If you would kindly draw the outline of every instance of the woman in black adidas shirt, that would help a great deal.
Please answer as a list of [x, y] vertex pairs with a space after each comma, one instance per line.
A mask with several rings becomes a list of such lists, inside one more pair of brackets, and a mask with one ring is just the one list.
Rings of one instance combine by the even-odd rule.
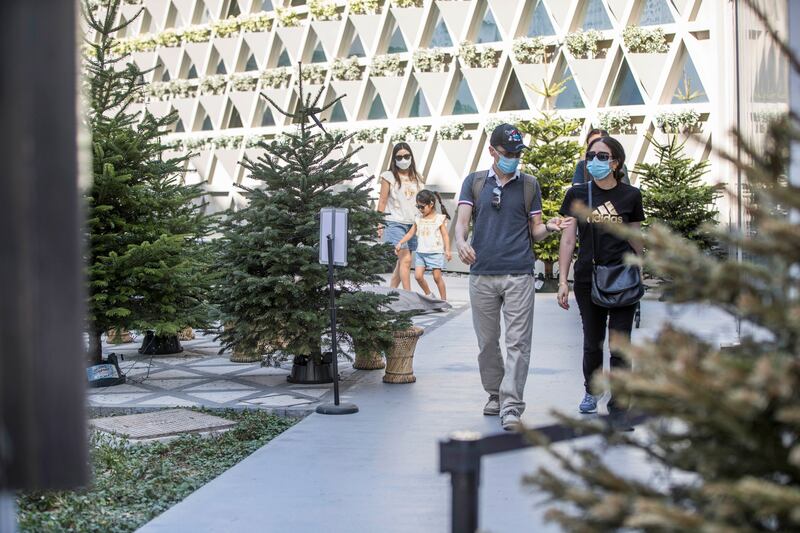
[[[562, 231], [559, 254], [559, 280], [558, 303], [563, 309], [569, 309], [569, 287], [567, 279], [576, 243], [576, 237], [580, 236], [580, 245], [574, 271], [574, 290], [583, 325], [583, 364], [585, 395], [579, 407], [581, 413], [597, 412], [597, 394], [592, 389], [592, 379], [595, 372], [602, 367], [606, 327], [609, 331], [610, 363], [612, 368], [626, 365], [616, 348], [621, 340], [630, 338], [636, 305], [610, 309], [593, 304], [591, 297], [592, 253], [595, 244], [594, 259], [596, 264], [610, 265], [623, 263], [625, 254], [634, 253], [641, 254], [641, 247], [606, 232], [598, 225], [593, 226], [594, 238], [588, 228], [587, 218], [576, 215], [576, 202], [588, 205], [588, 187], [592, 187], [592, 220], [625, 224], [638, 228], [644, 219], [641, 193], [638, 188], [621, 182], [625, 158], [624, 149], [618, 141], [611, 137], [602, 137], [590, 142], [586, 155], [586, 183], [575, 185], [568, 190], [560, 210], [561, 216], [577, 217], [576, 231]], [[609, 401], [609, 411], [614, 408], [613, 402]]]

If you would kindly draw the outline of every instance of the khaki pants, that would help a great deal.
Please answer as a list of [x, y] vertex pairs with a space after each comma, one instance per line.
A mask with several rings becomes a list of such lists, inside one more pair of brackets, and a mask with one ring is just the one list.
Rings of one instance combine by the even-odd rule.
[[[473, 323], [479, 346], [478, 362], [483, 386], [488, 394], [500, 395], [501, 415], [515, 409], [521, 415], [524, 409], [523, 393], [528, 374], [530, 359], [535, 291], [533, 275], [470, 275], [470, 295]], [[506, 358], [504, 362], [500, 345], [501, 323], [501, 310], [505, 325]]]

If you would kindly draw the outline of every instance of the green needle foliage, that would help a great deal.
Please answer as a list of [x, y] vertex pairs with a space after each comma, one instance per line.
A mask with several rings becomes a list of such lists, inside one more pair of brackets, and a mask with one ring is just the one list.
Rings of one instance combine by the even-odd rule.
[[[580, 127], [580, 121], [546, 114], [538, 119], [521, 122], [518, 126], [521, 132], [531, 135], [530, 149], [523, 152], [522, 159], [523, 171], [536, 177], [541, 187], [543, 208], [542, 218], [545, 222], [558, 214], [566, 189], [570, 186], [575, 167], [582, 151], [582, 146], [571, 138]], [[535, 256], [545, 263], [547, 277], [552, 277], [552, 265], [558, 260], [559, 240], [554, 238], [534, 243]]]
[[[643, 239], [648, 250], [645, 265], [673, 281], [672, 297], [675, 301], [710, 304], [741, 318], [747, 326], [738, 346], [722, 349], [708, 344], [690, 332], [667, 324], [653, 341], [626, 349], [634, 370], [612, 372], [609, 383], [617, 398], [651, 414], [654, 420], [632, 434], [605, 433], [593, 423], [561, 417], [566, 424], [585, 427], [601, 435], [602, 442], [575, 454], [548, 448], [559, 461], [560, 472], [544, 467], [528, 480], [548, 494], [559, 507], [549, 510], [548, 517], [571, 532], [643, 531], [648, 532], [711, 532], [800, 531], [800, 244], [800, 185], [787, 183], [792, 148], [800, 146], [800, 118], [791, 115], [772, 122], [762, 142], [755, 144], [739, 134], [738, 143], [746, 160], [725, 156], [743, 171], [754, 195], [747, 207], [754, 231], [744, 234], [716, 233], [721, 242], [742, 248], [745, 260], [721, 259], [705, 253], [697, 243], [681, 237], [662, 224], [655, 224]], [[654, 473], [650, 482], [621, 475], [605, 462], [601, 454], [609, 447], [622, 447], [645, 454]], [[800, 58], [788, 58], [794, 69], [800, 74]], [[633, 232], [621, 233], [633, 239]]]
[[101, 16], [85, 5], [84, 16], [89, 30], [97, 35], [97, 42], [89, 40], [84, 59], [86, 93], [88, 101], [88, 127], [92, 137], [93, 179], [85, 198], [89, 208], [87, 227], [88, 258], [90, 362], [99, 362], [101, 354], [100, 336], [110, 328], [152, 330], [158, 335], [175, 334], [186, 326], [203, 327], [208, 317], [206, 298], [210, 285], [207, 252], [202, 240], [210, 233], [210, 219], [202, 215], [201, 188], [180, 183], [186, 158], [163, 159], [166, 147], [160, 140], [177, 118], [175, 114], [159, 119], [148, 113], [132, 113], [129, 106], [142, 95], [141, 72], [133, 63], [125, 64], [126, 56], [114, 55], [114, 33], [124, 27], [113, 24], [121, 1], [110, 0]]
[[389, 271], [395, 257], [390, 246], [373, 244], [375, 231], [384, 216], [371, 209], [369, 180], [352, 184], [362, 166], [350, 160], [354, 152], [345, 153], [342, 146], [352, 135], [324, 133], [310, 121], [336, 102], [318, 109], [319, 92], [315, 98], [307, 94], [293, 114], [271, 104], [293, 120], [297, 128], [286, 133], [286, 141], [260, 145], [265, 153], [255, 161], [247, 161], [245, 165], [252, 173], [251, 178], [260, 182], [257, 187], [244, 189], [249, 201], [247, 207], [229, 215], [222, 225], [217, 268], [221, 275], [216, 297], [226, 326], [220, 337], [225, 348], [231, 347], [242, 353], [264, 355], [268, 363], [277, 363], [289, 356], [320, 358], [321, 338], [329, 332], [329, 296], [326, 266], [319, 263], [319, 214], [322, 207], [348, 208], [349, 212], [348, 265], [336, 267], [337, 327], [341, 342], [347, 338], [365, 349], [385, 350], [392, 341], [392, 329], [408, 322], [385, 308], [394, 297], [360, 290], [363, 286], [380, 283], [379, 273]]
[[697, 161], [685, 155], [684, 150], [685, 142], [679, 142], [678, 135], [672, 135], [667, 143], [661, 144], [651, 136], [648, 141], [654, 146], [658, 159], [656, 163], [639, 163], [633, 172], [640, 176], [644, 209], [648, 219], [665, 225], [678, 234], [696, 243], [703, 249], [710, 249], [715, 243], [709, 233], [709, 228], [716, 224], [717, 210], [713, 205], [720, 192], [719, 186], [704, 184], [704, 177], [708, 172], [709, 160]]

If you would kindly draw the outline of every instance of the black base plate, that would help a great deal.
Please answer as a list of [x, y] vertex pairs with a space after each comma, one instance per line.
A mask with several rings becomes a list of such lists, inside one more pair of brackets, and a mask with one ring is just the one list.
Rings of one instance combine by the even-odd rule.
[[354, 404], [350, 403], [340, 403], [338, 406], [333, 403], [328, 403], [317, 406], [316, 411], [319, 414], [336, 415], [353, 414], [359, 411], [358, 407]]

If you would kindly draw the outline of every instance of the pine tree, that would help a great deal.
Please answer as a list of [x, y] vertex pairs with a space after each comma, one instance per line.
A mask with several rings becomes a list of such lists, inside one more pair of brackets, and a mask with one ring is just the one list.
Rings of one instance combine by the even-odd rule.
[[201, 214], [201, 188], [180, 183], [185, 158], [163, 159], [166, 146], [160, 140], [177, 118], [176, 113], [162, 118], [130, 112], [131, 103], [142, 99], [141, 71], [123, 55], [116, 55], [114, 34], [126, 26], [113, 24], [121, 1], [109, 0], [100, 11], [92, 9], [88, 3], [84, 5], [84, 17], [90, 32], [96, 32], [96, 43], [89, 39], [84, 58], [88, 104], [88, 127], [92, 138], [93, 180], [85, 198], [89, 206], [87, 228], [88, 255], [90, 363], [101, 359], [101, 335], [110, 328], [155, 331], [156, 335], [173, 335], [186, 326], [201, 327], [207, 323], [207, 295], [210, 285], [207, 252], [202, 240], [210, 233], [210, 219]]
[[[522, 157], [523, 171], [536, 177], [541, 188], [543, 209], [542, 217], [544, 221], [558, 216], [565, 190], [570, 186], [575, 167], [582, 151], [582, 146], [571, 138], [580, 127], [580, 121], [549, 114], [545, 115], [538, 119], [522, 122], [518, 125], [521, 132], [531, 135], [530, 149], [524, 152]], [[553, 264], [558, 261], [559, 239], [547, 239], [534, 244], [534, 250], [537, 258], [545, 263], [545, 276], [548, 280], [553, 277]]]
[[[528, 480], [549, 494], [559, 507], [549, 510], [548, 517], [573, 532], [639, 531], [652, 532], [703, 531], [713, 532], [800, 531], [800, 280], [797, 275], [800, 264], [800, 185], [789, 183], [786, 177], [792, 154], [800, 145], [800, 119], [794, 114], [772, 122], [760, 145], [736, 135], [746, 162], [727, 154], [726, 158], [743, 170], [752, 188], [752, 202], [747, 205], [754, 231], [739, 235], [717, 232], [715, 237], [744, 251], [744, 260], [716, 258], [704, 252], [697, 244], [656, 223], [643, 239], [648, 250], [644, 262], [658, 273], [673, 280], [673, 300], [710, 304], [741, 318], [746, 326], [739, 345], [723, 349], [708, 344], [692, 333], [667, 324], [654, 341], [626, 349], [634, 370], [611, 373], [610, 384], [615, 395], [653, 416], [653, 421], [633, 434], [616, 434], [600, 430], [596, 425], [560, 416], [563, 422], [601, 434], [603, 442], [578, 453], [566, 454], [549, 447], [564, 470], [541, 469]], [[610, 446], [638, 450], [647, 456], [658, 482], [649, 482], [622, 475], [604, 461], [600, 451]], [[800, 58], [792, 56], [789, 63], [800, 74]], [[777, 41], [785, 53], [789, 48]]]
[[657, 163], [639, 163], [633, 172], [640, 176], [644, 209], [648, 220], [662, 223], [678, 234], [697, 243], [703, 249], [710, 249], [714, 243], [706, 229], [715, 223], [718, 212], [713, 205], [719, 194], [719, 186], [706, 184], [703, 180], [711, 163], [707, 160], [697, 161], [684, 155], [685, 141], [680, 143], [677, 135], [672, 135], [667, 143], [662, 144], [652, 137], [647, 138], [656, 150]]
[[375, 230], [384, 216], [371, 209], [370, 180], [356, 183], [361, 166], [350, 160], [355, 151], [344, 153], [343, 146], [353, 135], [340, 132], [325, 133], [310, 121], [337, 103], [338, 99], [319, 109], [320, 91], [315, 97], [306, 94], [292, 114], [270, 101], [272, 105], [298, 125], [296, 129], [285, 133], [285, 140], [260, 144], [265, 152], [256, 160], [243, 163], [260, 185], [252, 188], [243, 187], [249, 205], [225, 218], [219, 242], [219, 261], [216, 268], [221, 274], [217, 299], [226, 326], [221, 338], [224, 348], [233, 348], [243, 353], [264, 355], [266, 362], [276, 364], [290, 355], [302, 358], [320, 358], [321, 338], [329, 332], [329, 296], [326, 266], [319, 264], [319, 214], [322, 207], [349, 208], [348, 266], [336, 267], [337, 330], [341, 335], [339, 341], [352, 340], [359, 348], [385, 350], [392, 341], [392, 328], [401, 327], [408, 322], [386, 308], [395, 297], [360, 290], [363, 286], [382, 282], [378, 273], [388, 271], [395, 258], [390, 246], [373, 243]]

